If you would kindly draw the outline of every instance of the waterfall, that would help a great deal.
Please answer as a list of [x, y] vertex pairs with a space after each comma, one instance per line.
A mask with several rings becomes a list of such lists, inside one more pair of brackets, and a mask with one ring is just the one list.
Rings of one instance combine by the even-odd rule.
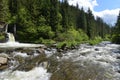
[[8, 42], [15, 42], [15, 39], [13, 33], [7, 33], [8, 37]]

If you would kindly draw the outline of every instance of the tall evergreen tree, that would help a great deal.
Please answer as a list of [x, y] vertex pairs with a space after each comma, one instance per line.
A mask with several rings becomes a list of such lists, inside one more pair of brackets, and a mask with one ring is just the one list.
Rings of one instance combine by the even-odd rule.
[[9, 10], [11, 14], [11, 16], [13, 16], [17, 14], [18, 6], [18, 0], [9, 0]]
[[99, 17], [97, 17], [96, 20], [97, 25], [96, 30], [96, 31], [98, 35], [99, 36], [103, 37], [103, 20]]
[[68, 23], [69, 25], [68, 20], [68, 14], [69, 16], [68, 11], [68, 6], [69, 8], [68, 1], [66, 0], [62, 0], [61, 7], [62, 20], [62, 25], [65, 31], [67, 31], [68, 27]]
[[13, 24], [17, 24], [18, 22], [17, 23], [18, 14], [19, 10], [20, 2], [19, 0], [9, 0], [8, 2], [9, 6], [10, 18], [10, 23]]
[[89, 7], [87, 14], [87, 34], [91, 40], [92, 39], [95, 37], [94, 34], [95, 36], [94, 29], [95, 26], [94, 17], [91, 10], [90, 9]]
[[0, 3], [0, 21], [4, 22], [8, 22], [9, 13], [8, 4], [8, 0], [1, 0]]
[[87, 24], [86, 15], [83, 9], [84, 8], [81, 8], [80, 13], [80, 15], [78, 16], [80, 16], [78, 20], [79, 20], [80, 25], [79, 25], [82, 30], [83, 28], [84, 32], [87, 32]]
[[52, 30], [56, 32], [59, 22], [59, 16], [58, 18], [59, 14], [58, 16], [59, 12], [59, 9], [58, 0], [50, 0], [51, 5], [50, 8], [51, 8], [50, 11], [50, 25], [52, 28]]
[[117, 19], [116, 28], [117, 35], [118, 34], [120, 34], [120, 11]]
[[116, 25], [114, 33], [112, 40], [115, 44], [116, 43], [120, 44], [120, 11], [118, 16]]

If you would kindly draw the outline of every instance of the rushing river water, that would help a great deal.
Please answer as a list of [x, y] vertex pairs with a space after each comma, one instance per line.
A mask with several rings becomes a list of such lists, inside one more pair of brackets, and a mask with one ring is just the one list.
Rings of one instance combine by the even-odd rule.
[[[73, 50], [65, 53], [64, 52], [60, 58], [60, 56], [56, 56], [57, 60], [60, 62], [62, 62], [66, 60], [69, 62], [75, 63], [73, 64], [78, 66], [71, 67], [73, 71], [76, 74], [71, 74], [74, 76], [71, 79], [71, 80], [120, 80], [120, 45], [109, 43], [111, 42], [103, 42], [99, 44], [94, 46], [91, 46], [87, 44], [81, 44], [78, 49]], [[9, 69], [8, 69], [4, 71], [0, 72], [0, 80], [48, 80], [52, 79], [53, 80], [57, 80], [57, 78], [55, 79], [49, 78], [51, 77], [53, 73], [47, 72], [47, 69], [42, 67], [43, 66], [38, 66], [29, 71], [20, 71], [18, 70], [12, 71]], [[46, 51], [45, 51], [47, 55], [51, 55], [52, 52]], [[63, 68], [57, 67], [58, 69], [58, 71]], [[25, 57], [27, 55], [20, 55]], [[77, 79], [75, 76], [79, 77]], [[18, 53], [19, 55], [21, 54], [19, 53]], [[67, 70], [66, 68], [65, 72]], [[58, 79], [61, 80], [63, 79]], [[66, 64], [68, 64], [67, 62]], [[63, 80], [65, 80], [64, 78]], [[66, 80], [68, 80], [67, 78]], [[55, 51], [54, 52], [55, 54]]]

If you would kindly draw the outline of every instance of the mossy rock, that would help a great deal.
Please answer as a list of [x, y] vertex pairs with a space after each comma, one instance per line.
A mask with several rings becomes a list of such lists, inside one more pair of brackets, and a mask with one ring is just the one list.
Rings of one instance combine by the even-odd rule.
[[48, 58], [49, 65], [48, 69], [47, 67], [48, 72], [54, 73], [57, 69], [59, 65], [59, 63], [55, 55], [52, 55], [52, 56]]
[[15, 70], [28, 71], [39, 65], [41, 63], [45, 61], [47, 61], [46, 55], [44, 54], [43, 54], [36, 56], [36, 57], [24, 59], [26, 60], [24, 61], [25, 60], [21, 61], [20, 59], [21, 62], [18, 67], [13, 70]]
[[15, 60], [19, 62], [19, 64], [25, 63], [25, 58], [21, 56], [18, 55], [14, 57]]

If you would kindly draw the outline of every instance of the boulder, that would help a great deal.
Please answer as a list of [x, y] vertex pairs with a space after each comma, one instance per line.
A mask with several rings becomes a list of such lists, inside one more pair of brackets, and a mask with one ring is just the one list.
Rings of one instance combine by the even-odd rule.
[[[18, 70], [24, 71], [28, 71], [34, 68], [35, 67], [40, 65], [40, 63], [41, 63], [45, 64], [42, 66], [46, 67], [47, 65], [47, 63], [43, 63], [47, 61], [47, 58], [45, 54], [40, 54], [40, 55], [30, 58], [26, 58], [26, 59], [22, 61], [21, 60], [23, 59], [21, 57], [20, 60], [21, 62], [19, 62], [20, 64], [14, 69], [13, 70], [13, 71]], [[19, 60], [18, 59], [18, 61], [19, 61]]]
[[0, 56], [0, 70], [6, 69], [7, 67], [9, 56], [7, 54], [3, 53], [1, 53]]
[[10, 58], [7, 54], [3, 53], [2, 54], [1, 52], [0, 57], [6, 58]]
[[8, 60], [8, 58], [2, 57], [0, 57], [0, 65], [1, 63], [0, 67], [2, 64], [7, 64]]

